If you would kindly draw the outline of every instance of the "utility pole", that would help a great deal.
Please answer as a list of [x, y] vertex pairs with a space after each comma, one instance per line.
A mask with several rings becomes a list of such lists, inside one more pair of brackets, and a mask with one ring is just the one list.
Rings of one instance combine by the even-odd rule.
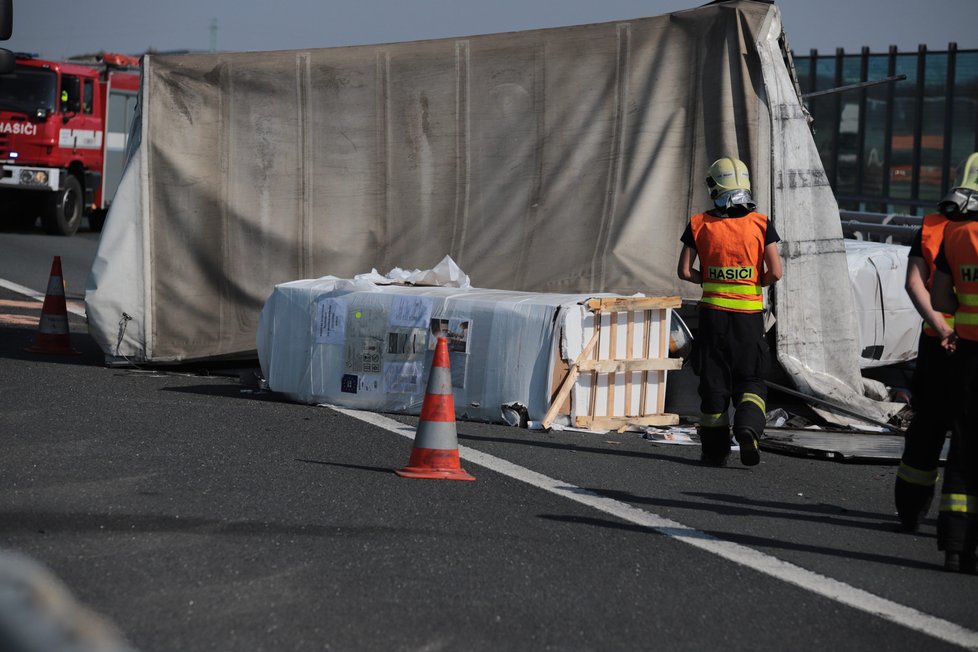
[[215, 53], [217, 50], [218, 21], [216, 18], [212, 18], [210, 26], [210, 52]]

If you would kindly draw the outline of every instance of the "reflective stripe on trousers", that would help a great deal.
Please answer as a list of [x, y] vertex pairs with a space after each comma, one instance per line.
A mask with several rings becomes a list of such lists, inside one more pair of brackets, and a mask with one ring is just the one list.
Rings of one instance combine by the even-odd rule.
[[940, 511], [967, 514], [978, 514], [978, 496], [974, 496], [965, 494], [942, 494], [940, 506]]
[[897, 473], [898, 478], [912, 484], [928, 487], [934, 486], [937, 482], [940, 476], [938, 469], [934, 469], [929, 471], [916, 469], [901, 461]]
[[726, 411], [721, 413], [701, 413], [700, 420], [700, 425], [704, 427], [721, 427], [729, 425]]

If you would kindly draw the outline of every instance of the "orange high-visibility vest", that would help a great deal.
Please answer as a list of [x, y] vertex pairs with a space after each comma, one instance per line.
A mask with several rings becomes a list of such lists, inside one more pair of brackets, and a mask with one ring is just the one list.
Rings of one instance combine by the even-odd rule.
[[703, 213], [692, 216], [690, 221], [703, 276], [701, 304], [714, 309], [751, 313], [763, 311], [762, 289], [760, 282], [763, 265], [766, 230], [768, 220], [767, 216], [754, 212], [740, 217], [716, 217]]
[[946, 228], [944, 239], [944, 250], [951, 272], [957, 297], [958, 307], [955, 316], [955, 330], [962, 339], [978, 342], [978, 219], [959, 222], [950, 222]]
[[[949, 221], [944, 215], [937, 213], [926, 215], [923, 219], [921, 233], [921, 244], [922, 256], [928, 270], [927, 289], [930, 290], [935, 269], [935, 263], [943, 236], [945, 228]], [[923, 332], [930, 336], [935, 337], [939, 334], [925, 321], [923, 327]], [[943, 315], [949, 326], [954, 327], [954, 316], [947, 314]]]

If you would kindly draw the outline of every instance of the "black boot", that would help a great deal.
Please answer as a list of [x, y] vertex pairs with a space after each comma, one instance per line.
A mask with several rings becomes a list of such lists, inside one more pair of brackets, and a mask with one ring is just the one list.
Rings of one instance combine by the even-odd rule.
[[978, 558], [974, 552], [950, 551], [945, 551], [945, 557], [944, 570], [951, 572], [956, 572], [973, 575], [978, 573]]
[[925, 486], [911, 483], [897, 477], [894, 490], [895, 503], [900, 521], [900, 530], [909, 533], [916, 533], [922, 520], [926, 517], [932, 503], [935, 491], [934, 486]]
[[745, 427], [736, 427], [734, 431], [734, 436], [739, 446], [741, 463], [747, 466], [754, 466], [759, 464], [760, 460], [758, 439], [752, 429]]
[[730, 431], [729, 426], [700, 426], [698, 430], [701, 444], [701, 461], [704, 465], [717, 467], [721, 467], [726, 465], [730, 450]]

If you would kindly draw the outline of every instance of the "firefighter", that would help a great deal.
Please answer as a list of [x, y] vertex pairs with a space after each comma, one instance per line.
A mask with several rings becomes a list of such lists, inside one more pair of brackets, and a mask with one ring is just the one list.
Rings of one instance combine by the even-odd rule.
[[[710, 166], [706, 180], [713, 206], [710, 210], [692, 216], [681, 238], [682, 247], [677, 272], [680, 279], [702, 285], [703, 294], [699, 304], [698, 335], [694, 341], [691, 359], [694, 371], [699, 375], [701, 461], [710, 466], [725, 466], [731, 447], [728, 409], [732, 400], [735, 406], [733, 434], [739, 445], [741, 462], [748, 467], [760, 462], [758, 444], [766, 419], [766, 388], [763, 377], [767, 371], [770, 355], [764, 335], [762, 287], [770, 286], [781, 278], [782, 270], [777, 244], [781, 240], [768, 217], [756, 212], [746, 165], [738, 159], [723, 156]], [[692, 267], [698, 256], [700, 260], [700, 269]]]
[[931, 307], [930, 288], [934, 273], [934, 265], [948, 219], [942, 212], [924, 216], [922, 228], [915, 233], [908, 256], [905, 289], [924, 322], [918, 345], [916, 364], [911, 384], [914, 415], [905, 435], [904, 449], [894, 487], [894, 496], [901, 530], [915, 533], [930, 507], [939, 475], [939, 458], [951, 423], [948, 400], [951, 389], [951, 360], [943, 347], [954, 333], [952, 316], [942, 314]]
[[950, 218], [937, 259], [931, 294], [932, 304], [935, 310], [954, 314], [954, 334], [945, 341], [945, 348], [953, 354], [953, 414], [951, 444], [945, 469], [938, 518], [938, 548], [945, 552], [945, 570], [975, 574], [978, 570], [976, 550], [978, 546], [978, 153], [970, 156], [962, 170], [960, 184], [940, 202], [941, 211]]

